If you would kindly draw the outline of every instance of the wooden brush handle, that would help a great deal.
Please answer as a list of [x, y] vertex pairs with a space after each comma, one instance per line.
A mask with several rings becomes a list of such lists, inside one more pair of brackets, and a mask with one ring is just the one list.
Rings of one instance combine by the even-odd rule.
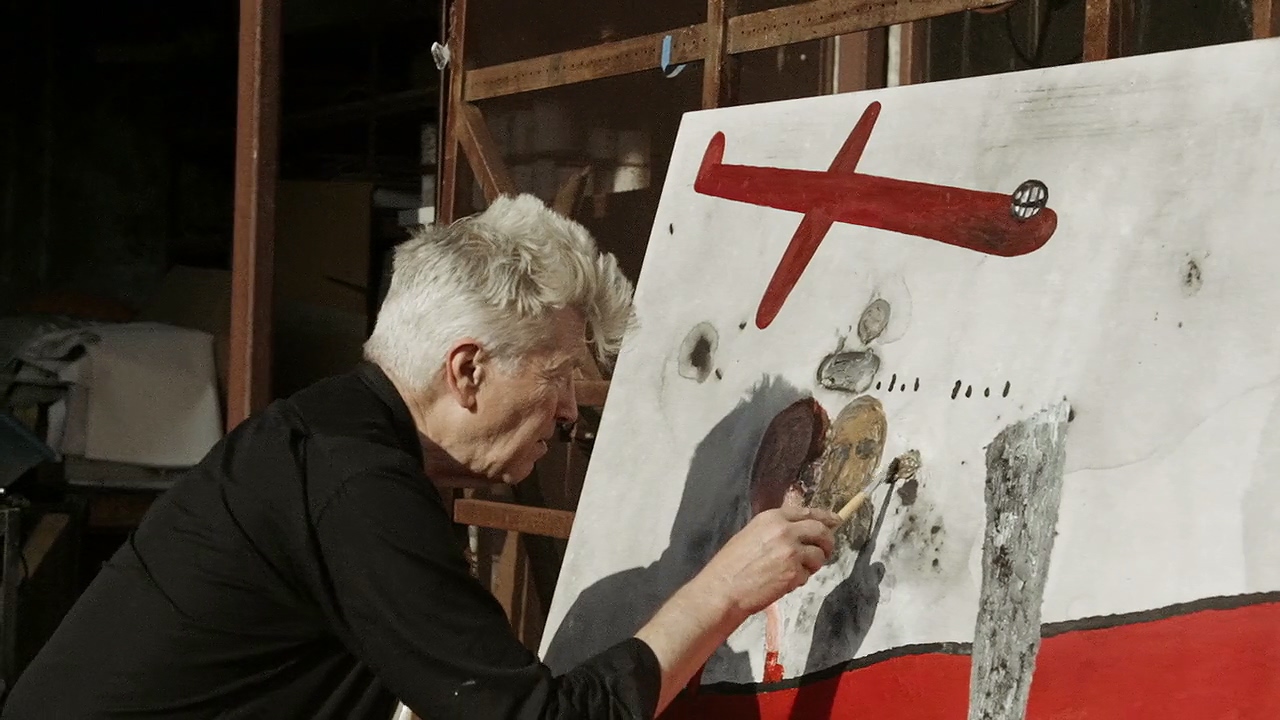
[[866, 500], [870, 496], [868, 491], [873, 488], [869, 486], [853, 496], [837, 513], [841, 519], [842, 523], [847, 522]]

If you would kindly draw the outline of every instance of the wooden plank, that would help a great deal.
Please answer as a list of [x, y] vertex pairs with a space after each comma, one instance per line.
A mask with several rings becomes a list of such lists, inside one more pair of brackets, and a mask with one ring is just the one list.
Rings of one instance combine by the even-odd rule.
[[1278, 0], [1253, 0], [1253, 38], [1262, 39], [1280, 36], [1280, 9]]
[[471, 101], [519, 93], [652, 69], [656, 72], [660, 65], [663, 38], [668, 34], [672, 35], [671, 64], [677, 64], [697, 61], [706, 57], [704, 24], [697, 24], [662, 33], [656, 33], [586, 48], [472, 70], [467, 73], [465, 99]]
[[453, 517], [456, 523], [564, 539], [568, 539], [575, 513], [567, 511], [533, 507], [494, 501], [462, 498], [455, 501]]
[[731, 9], [727, 6], [727, 0], [707, 0], [708, 14], [706, 25], [706, 53], [703, 65], [702, 108], [707, 109], [725, 106], [732, 104], [732, 95], [735, 88], [734, 61], [727, 53], [728, 13]]
[[441, 111], [441, 162], [435, 215], [437, 223], [448, 224], [456, 220], [459, 139], [457, 125], [464, 94], [464, 83], [470, 80], [465, 70], [464, 40], [465, 36], [466, 0], [453, 0], [448, 13], [448, 36], [447, 43], [450, 53], [447, 99]]
[[729, 52], [735, 54], [846, 34], [945, 15], [979, 7], [1000, 4], [1001, 0], [856, 0], [814, 0], [804, 3], [772, 9], [732, 18], [730, 22]]
[[137, 527], [157, 496], [149, 493], [104, 493], [91, 496], [88, 506], [87, 527], [92, 530], [103, 530], [114, 531], [131, 530]]
[[1121, 57], [1127, 53], [1132, 44], [1130, 37], [1134, 26], [1135, 9], [1133, 0], [1086, 0], [1083, 48], [1083, 60], [1087, 62]]
[[278, 155], [281, 0], [241, 0], [238, 78], [239, 88], [235, 156], [236, 172], [232, 255], [232, 281], [226, 421], [228, 431], [270, 401], [272, 291], [272, 271]]
[[[671, 30], [605, 44], [472, 70], [467, 73], [465, 98], [471, 101], [531, 91], [659, 68], [663, 38], [672, 35], [672, 63], [692, 62], [706, 57], [708, 40], [705, 22]], [[999, 4], [1007, 0], [812, 0], [808, 2], [729, 18], [726, 39], [726, 53], [731, 55], [856, 32]]]
[[899, 85], [917, 84], [928, 81], [928, 24], [925, 20], [905, 24], [901, 27], [900, 44]]
[[70, 522], [70, 515], [63, 513], [50, 513], [41, 517], [29, 535], [23, 547], [24, 570], [28, 578], [33, 577], [38, 573], [41, 565], [50, 552], [66, 532]]
[[887, 55], [888, 35], [887, 28], [876, 28], [871, 30], [837, 37], [838, 49], [835, 59], [836, 69], [832, 92], [836, 93], [851, 92], [885, 87], [887, 79]]
[[470, 103], [462, 103], [458, 113], [455, 128], [457, 139], [476, 178], [480, 184], [487, 202], [491, 203], [501, 195], [516, 195], [516, 186], [502, 159], [501, 155], [479, 108]]

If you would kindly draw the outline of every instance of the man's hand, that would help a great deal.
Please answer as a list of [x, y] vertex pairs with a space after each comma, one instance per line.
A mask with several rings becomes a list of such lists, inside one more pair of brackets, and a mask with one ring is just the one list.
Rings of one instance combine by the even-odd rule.
[[791, 506], [761, 512], [724, 545], [703, 570], [675, 594], [635, 636], [647, 643], [657, 656], [664, 675], [658, 709], [659, 714], [713, 652], [748, 616], [761, 610], [805, 582], [824, 565], [834, 547], [833, 530], [841, 524], [838, 516], [830, 511]]
[[754, 518], [717, 553], [694, 581], [721, 593], [731, 608], [741, 613], [741, 620], [761, 610], [804, 583], [826, 563], [834, 548], [834, 529], [840, 525], [840, 518], [835, 514], [825, 510], [785, 505], [761, 513]]

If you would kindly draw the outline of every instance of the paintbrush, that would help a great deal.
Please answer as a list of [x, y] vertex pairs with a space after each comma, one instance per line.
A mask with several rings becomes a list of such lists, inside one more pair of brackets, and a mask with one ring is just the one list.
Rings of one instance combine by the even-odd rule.
[[911, 449], [891, 462], [885, 473], [875, 479], [851, 498], [838, 512], [842, 524], [849, 520], [881, 484], [887, 482], [891, 485], [900, 480], [908, 481], [914, 477], [920, 466], [920, 459], [919, 452]]

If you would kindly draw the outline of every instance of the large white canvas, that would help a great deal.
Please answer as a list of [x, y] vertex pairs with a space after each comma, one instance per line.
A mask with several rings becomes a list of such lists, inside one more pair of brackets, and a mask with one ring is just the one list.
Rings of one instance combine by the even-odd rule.
[[[620, 356], [541, 649], [559, 670], [630, 634], [747, 519], [746, 486], [756, 447], [767, 424], [785, 404], [810, 393], [833, 417], [853, 396], [818, 386], [814, 371], [840, 345], [860, 348], [854, 327], [868, 302], [883, 297], [892, 307], [890, 326], [871, 346], [881, 359], [881, 389], [867, 390], [885, 406], [889, 431], [883, 462], [910, 448], [922, 453], [918, 497], [910, 507], [881, 490], [874, 500], [879, 527], [870, 557], [843, 556], [780, 603], [785, 624], [779, 658], [788, 678], [907, 645], [972, 642], [982, 574], [984, 450], [1001, 429], [1065, 397], [1073, 408], [1059, 518], [1042, 609], [1045, 624], [1144, 611], [1203, 599], [1280, 591], [1280, 52], [1280, 41], [1259, 41], [1107, 62], [688, 114], [680, 128], [636, 294], [639, 324]], [[753, 323], [762, 293], [801, 215], [701, 194], [692, 187], [712, 136], [725, 134], [724, 163], [824, 171], [871, 102], [883, 108], [856, 170], [888, 177], [1009, 194], [1030, 177], [1044, 182], [1059, 225], [1046, 246], [1023, 256], [997, 257], [893, 232], [835, 222], [772, 324], [761, 330]], [[759, 683], [764, 665], [764, 621], [757, 615], [740, 628], [708, 664], [700, 682]], [[853, 573], [879, 598], [858, 632], [827, 627], [813, 640], [824, 599]], [[700, 382], [680, 374], [681, 342], [701, 322], [716, 330], [712, 375]], [[891, 376], [912, 387], [887, 391]]]

